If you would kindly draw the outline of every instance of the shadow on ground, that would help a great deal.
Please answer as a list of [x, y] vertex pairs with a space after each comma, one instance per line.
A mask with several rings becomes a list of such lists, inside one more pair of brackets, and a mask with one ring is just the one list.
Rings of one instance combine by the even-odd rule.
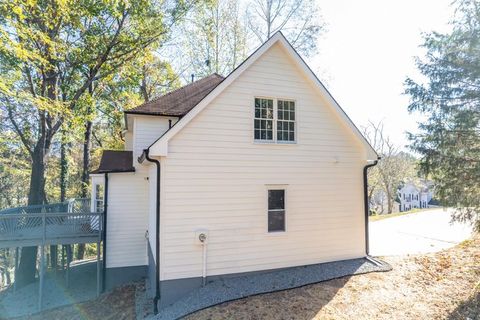
[[[65, 272], [59, 271], [55, 272], [51, 271], [47, 272], [44, 279], [43, 302], [43, 308], [44, 310], [81, 302], [96, 298], [97, 286], [96, 275], [97, 277], [97, 267], [95, 262], [88, 261], [84, 261], [74, 265], [70, 268], [69, 283], [67, 287]], [[37, 278], [36, 282], [19, 289], [15, 292], [13, 286], [5, 290], [0, 293], [0, 311], [1, 317], [9, 318], [27, 315], [39, 312], [38, 297], [39, 299], [39, 283]]]
[[480, 288], [477, 288], [476, 292], [467, 300], [463, 302], [449, 315], [447, 319], [451, 320], [480, 319]]

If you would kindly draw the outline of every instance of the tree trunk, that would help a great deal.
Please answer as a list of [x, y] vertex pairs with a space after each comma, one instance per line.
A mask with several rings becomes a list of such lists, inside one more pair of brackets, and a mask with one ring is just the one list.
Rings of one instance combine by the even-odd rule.
[[[90, 146], [92, 130], [92, 124], [91, 120], [86, 122], [85, 130], [83, 150], [83, 157], [82, 180], [82, 185], [81, 198], [86, 198], [88, 194], [89, 178], [90, 156]], [[80, 260], [84, 259], [85, 248], [85, 244], [79, 244], [77, 250], [77, 254], [76, 258]]]
[[[45, 188], [45, 152], [44, 143], [42, 143], [42, 138], [33, 150], [32, 159], [32, 169], [30, 183], [30, 187], [28, 199], [28, 205], [34, 205], [43, 204], [46, 199]], [[37, 254], [37, 246], [32, 247], [23, 247], [21, 253], [21, 257], [18, 269], [18, 273], [17, 286], [20, 288], [35, 281], [36, 262]]]
[[391, 190], [387, 189], [387, 213], [390, 214], [393, 212], [393, 196], [390, 191]]
[[68, 163], [66, 156], [66, 151], [67, 147], [65, 139], [65, 133], [66, 132], [62, 131], [62, 138], [60, 150], [60, 201], [63, 202], [66, 200], [67, 185]]

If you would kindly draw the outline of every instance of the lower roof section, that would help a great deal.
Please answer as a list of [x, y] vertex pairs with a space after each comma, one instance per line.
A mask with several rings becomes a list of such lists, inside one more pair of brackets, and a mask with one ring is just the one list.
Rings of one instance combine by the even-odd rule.
[[133, 166], [133, 151], [109, 150], [104, 150], [101, 158], [99, 167], [95, 170], [90, 173], [93, 174], [108, 173], [119, 172], [133, 172], [136, 170]]

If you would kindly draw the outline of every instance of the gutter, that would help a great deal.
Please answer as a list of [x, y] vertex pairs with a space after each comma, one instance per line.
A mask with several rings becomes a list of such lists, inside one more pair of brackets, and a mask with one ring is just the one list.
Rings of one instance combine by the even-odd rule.
[[149, 157], [149, 149], [144, 149], [143, 153], [138, 159], [139, 163], [142, 163], [146, 160], [156, 165], [156, 184], [157, 182], [156, 191], [156, 247], [155, 258], [156, 266], [155, 292], [155, 296], [153, 300], [154, 308], [154, 314], [158, 314], [158, 303], [161, 297], [160, 290], [160, 269], [159, 271], [160, 263], [160, 208], [160, 172], [161, 174], [160, 165], [160, 161]]
[[105, 176], [104, 185], [104, 212], [103, 221], [103, 255], [102, 260], [103, 258], [102, 283], [102, 292], [105, 292], [106, 286], [106, 264], [107, 242], [107, 221], [108, 199], [108, 172], [103, 175]]
[[368, 226], [369, 216], [369, 212], [368, 191], [368, 169], [377, 165], [378, 164], [378, 160], [380, 160], [379, 156], [378, 159], [373, 162], [374, 163], [368, 164], [363, 168], [363, 173], [364, 193], [364, 197], [365, 229], [365, 236], [366, 254], [367, 258], [369, 255], [369, 230]]

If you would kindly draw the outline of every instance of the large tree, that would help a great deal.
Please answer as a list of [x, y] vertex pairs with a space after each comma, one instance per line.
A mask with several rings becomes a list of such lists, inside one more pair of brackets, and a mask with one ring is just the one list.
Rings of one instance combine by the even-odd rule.
[[179, 31], [184, 40], [181, 49], [188, 60], [189, 67], [186, 68], [187, 74], [188, 71], [196, 77], [201, 78], [216, 73], [225, 75], [229, 73], [245, 59], [247, 53], [246, 32], [246, 26], [244, 22], [244, 16], [240, 10], [240, 2], [235, 0], [207, 0], [209, 1], [198, 2], [194, 9], [190, 11], [185, 23]]
[[325, 25], [320, 15], [318, 4], [313, 0], [305, 0], [301, 1], [295, 0], [251, 0], [248, 2], [247, 13], [248, 25], [250, 29], [259, 43], [263, 43], [277, 31], [282, 31], [286, 37], [299, 52], [306, 56], [312, 55], [317, 52], [317, 42], [318, 38], [325, 29]]
[[446, 34], [432, 33], [426, 35], [423, 44], [427, 51], [426, 57], [417, 60], [417, 66], [424, 78], [417, 82], [409, 77], [406, 81], [406, 92], [411, 96], [411, 103], [408, 108], [410, 112], [420, 112], [427, 119], [419, 125], [420, 133], [410, 135], [413, 150], [421, 155], [421, 169], [435, 180], [435, 190], [436, 196], [444, 206], [457, 208], [453, 218], [457, 220], [474, 222], [477, 231], [480, 227], [479, 213], [480, 209], [480, 59], [480, 4], [474, 0], [463, 0], [455, 2], [457, 9], [452, 24], [452, 31]]
[[[178, 2], [135, 0], [130, 1], [56, 0], [14, 0], [0, 2], [0, 66], [5, 72], [0, 80], [0, 92], [1, 106], [7, 115], [13, 131], [18, 135], [29, 155], [32, 166], [28, 198], [28, 204], [40, 204], [46, 202], [45, 183], [45, 173], [47, 161], [55, 137], [66, 119], [81, 109], [86, 110], [83, 114], [89, 115], [88, 109], [91, 104], [90, 97], [95, 89], [95, 82], [101, 81], [144, 52], [144, 50], [165, 40], [171, 25], [183, 14], [184, 4]], [[35, 272], [36, 247], [23, 248], [17, 284], [21, 286], [34, 280]]]

